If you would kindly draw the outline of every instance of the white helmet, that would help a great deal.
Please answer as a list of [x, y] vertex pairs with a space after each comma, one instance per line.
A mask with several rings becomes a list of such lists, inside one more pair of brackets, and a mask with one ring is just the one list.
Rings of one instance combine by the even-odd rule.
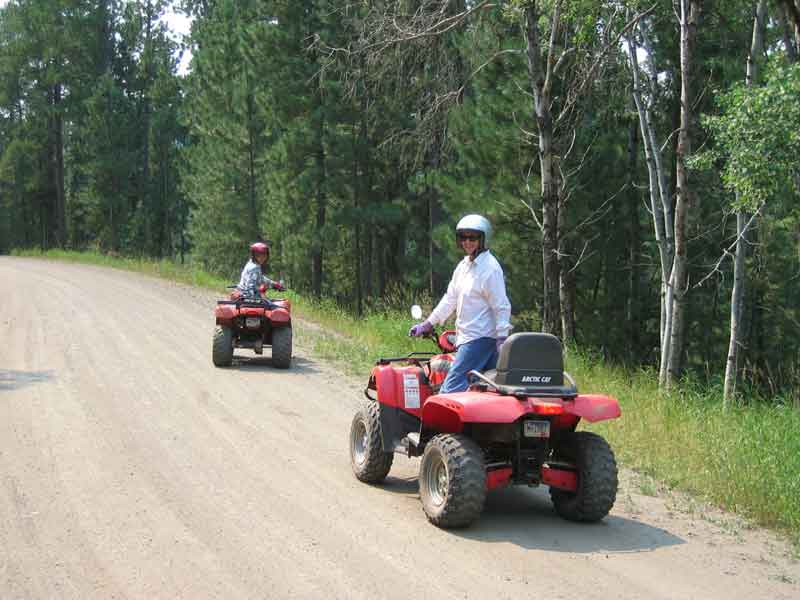
[[462, 231], [473, 231], [481, 233], [480, 250], [488, 249], [492, 231], [491, 223], [483, 216], [475, 214], [471, 214], [463, 217], [456, 226], [456, 237]]

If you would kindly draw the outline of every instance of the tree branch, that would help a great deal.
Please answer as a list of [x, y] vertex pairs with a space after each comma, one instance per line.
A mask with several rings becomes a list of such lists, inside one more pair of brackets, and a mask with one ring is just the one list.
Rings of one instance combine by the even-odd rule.
[[693, 289], [702, 286], [704, 282], [710, 278], [716, 273], [721, 273], [720, 267], [725, 258], [732, 255], [730, 250], [734, 249], [740, 239], [744, 239], [744, 237], [751, 225], [756, 218], [761, 212], [765, 205], [762, 203], [747, 222], [741, 232], [739, 232], [734, 240], [729, 246], [724, 249], [722, 254], [710, 271], [691, 288]]

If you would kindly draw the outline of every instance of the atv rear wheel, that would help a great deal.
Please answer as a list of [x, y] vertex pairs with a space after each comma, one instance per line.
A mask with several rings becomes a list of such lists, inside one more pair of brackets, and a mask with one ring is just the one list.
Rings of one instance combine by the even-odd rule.
[[555, 452], [558, 459], [573, 462], [578, 468], [576, 492], [571, 492], [551, 487], [550, 494], [556, 511], [561, 517], [571, 521], [596, 522], [605, 517], [614, 505], [618, 486], [617, 467], [613, 451], [605, 439], [594, 433], [582, 431], [572, 433], [564, 439]]
[[377, 483], [384, 480], [392, 465], [394, 456], [393, 452], [383, 452], [380, 424], [379, 406], [377, 402], [368, 402], [355, 414], [351, 424], [350, 435], [350, 456], [352, 468], [355, 475], [360, 481], [367, 483]]
[[233, 343], [233, 335], [232, 331], [229, 327], [217, 326], [214, 333], [212, 349], [212, 360], [214, 365], [218, 367], [226, 367], [231, 365], [234, 352]]
[[285, 369], [290, 367], [292, 355], [292, 330], [291, 325], [274, 329], [272, 333], [272, 364], [278, 368]]
[[483, 509], [486, 496], [486, 473], [483, 452], [473, 440], [463, 435], [451, 434], [439, 434], [427, 443], [420, 465], [419, 488], [424, 511], [429, 521], [435, 525], [444, 528], [464, 527], [470, 524], [479, 517]]

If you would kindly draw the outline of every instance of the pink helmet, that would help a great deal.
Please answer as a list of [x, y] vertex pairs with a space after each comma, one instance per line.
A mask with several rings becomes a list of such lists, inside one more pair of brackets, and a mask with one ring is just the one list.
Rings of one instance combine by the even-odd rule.
[[263, 242], [256, 242], [252, 244], [251, 243], [250, 248], [251, 254], [269, 254], [269, 248], [267, 244]]

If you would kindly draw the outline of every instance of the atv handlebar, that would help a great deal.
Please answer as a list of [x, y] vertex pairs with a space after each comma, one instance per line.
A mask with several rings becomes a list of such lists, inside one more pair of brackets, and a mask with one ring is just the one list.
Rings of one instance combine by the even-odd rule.
[[441, 349], [444, 350], [439, 343], [439, 336], [435, 328], [436, 327], [432, 327], [430, 331], [426, 333], [423, 333], [420, 337], [424, 339], [431, 339], [436, 346]]
[[450, 353], [455, 352], [456, 348], [454, 343], [447, 339], [443, 343], [443, 337], [449, 332], [446, 330], [441, 333], [438, 333], [434, 326], [429, 333], [423, 334], [422, 338], [430, 338], [437, 347], [442, 351], [446, 353]]

